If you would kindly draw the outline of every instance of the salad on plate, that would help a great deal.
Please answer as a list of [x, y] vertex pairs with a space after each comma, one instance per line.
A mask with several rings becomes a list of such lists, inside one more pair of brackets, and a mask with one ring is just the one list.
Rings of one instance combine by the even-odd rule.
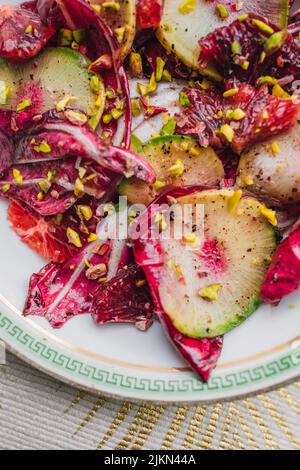
[[25, 244], [44, 258], [46, 265], [31, 276], [23, 316], [42, 316], [56, 329], [77, 315], [91, 315], [96, 325], [108, 323], [129, 323], [144, 332], [156, 321], [160, 322], [167, 338], [203, 381], [207, 381], [216, 365], [228, 332], [246, 320], [264, 302], [277, 306], [283, 298], [300, 287], [300, 13], [293, 8], [293, 1], [211, 0], [32, 0], [17, 6], [0, 6], [0, 196], [8, 200], [7, 216], [13, 230]]

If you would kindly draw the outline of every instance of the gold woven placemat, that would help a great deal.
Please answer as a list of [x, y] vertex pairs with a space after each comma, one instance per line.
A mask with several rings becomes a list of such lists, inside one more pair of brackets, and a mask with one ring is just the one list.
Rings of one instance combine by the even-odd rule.
[[169, 406], [134, 404], [126, 402], [98, 397], [92, 394], [81, 392], [57, 381], [34, 369], [8, 353], [6, 366], [0, 367], [0, 449], [105, 449], [114, 450], [147, 449], [176, 449], [300, 449], [300, 382], [272, 392], [232, 402], [193, 406]]

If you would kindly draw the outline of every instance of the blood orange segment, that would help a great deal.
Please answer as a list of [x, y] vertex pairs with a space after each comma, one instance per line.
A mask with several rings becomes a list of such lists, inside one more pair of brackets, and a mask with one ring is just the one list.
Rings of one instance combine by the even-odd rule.
[[52, 219], [48, 222], [38, 214], [33, 212], [26, 206], [20, 202], [15, 200], [10, 200], [8, 208], [8, 217], [13, 229], [22, 241], [44, 258], [58, 262], [62, 262], [71, 256], [76, 251], [74, 247], [66, 242], [58, 239], [54, 223], [53, 223]]

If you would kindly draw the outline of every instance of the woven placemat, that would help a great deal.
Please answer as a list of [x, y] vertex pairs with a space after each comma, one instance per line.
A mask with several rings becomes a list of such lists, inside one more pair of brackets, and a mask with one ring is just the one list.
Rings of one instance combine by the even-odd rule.
[[115, 450], [146, 449], [144, 450], [163, 449], [300, 449], [300, 381], [287, 387], [253, 397], [232, 402], [194, 406], [169, 406], [134, 404], [126, 402], [98, 397], [92, 394], [82, 392], [49, 377], [24, 363], [13, 355], [8, 354], [6, 366], [0, 366], [0, 449], [104, 449]]

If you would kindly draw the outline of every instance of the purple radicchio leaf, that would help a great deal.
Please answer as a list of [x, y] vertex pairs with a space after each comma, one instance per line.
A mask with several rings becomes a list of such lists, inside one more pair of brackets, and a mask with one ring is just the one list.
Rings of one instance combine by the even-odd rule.
[[92, 313], [92, 306], [93, 296], [99, 288], [99, 279], [111, 279], [127, 261], [129, 250], [125, 240], [119, 240], [111, 238], [116, 228], [117, 217], [113, 214], [108, 216], [100, 222], [97, 230], [98, 240], [89, 244], [73, 257], [61, 264], [51, 262], [38, 273], [32, 275], [29, 286], [29, 291], [24, 310], [24, 316], [37, 315], [46, 318], [52, 326], [56, 328], [60, 327], [68, 320], [76, 315]]

